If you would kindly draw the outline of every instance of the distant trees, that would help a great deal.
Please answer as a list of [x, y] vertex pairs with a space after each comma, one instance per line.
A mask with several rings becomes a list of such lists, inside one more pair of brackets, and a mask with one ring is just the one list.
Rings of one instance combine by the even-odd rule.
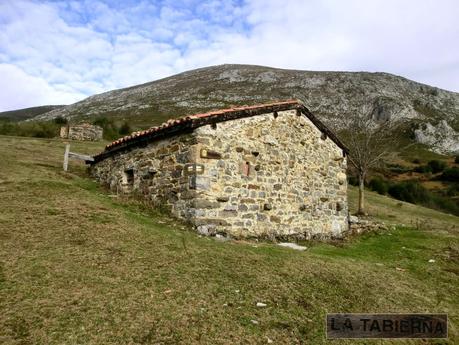
[[103, 134], [104, 139], [109, 140], [113, 140], [118, 138], [121, 136], [127, 135], [131, 133], [132, 129], [127, 121], [125, 121], [119, 126], [116, 121], [111, 118], [103, 117], [97, 117], [93, 122], [93, 124], [102, 127], [104, 131]]
[[[459, 191], [459, 183], [454, 183], [449, 185], [448, 189], [440, 192], [434, 192], [425, 188], [421, 182], [415, 180], [397, 181], [392, 181], [379, 176], [374, 176], [367, 185], [372, 190], [383, 195], [389, 195], [396, 199], [415, 204], [419, 204], [431, 208], [454, 214], [459, 216], [459, 204], [452, 197], [457, 196]], [[459, 181], [459, 168], [455, 167], [445, 169], [442, 175], [438, 179], [445, 181]]]
[[5, 121], [0, 121], [0, 135], [23, 136], [29, 137], [48, 138], [52, 138], [58, 136], [61, 125], [57, 124], [53, 121], [40, 121], [18, 122], [14, 122], [7, 120], [3, 120]]
[[[60, 116], [48, 121], [36, 121], [16, 122], [6, 119], [0, 119], [0, 135], [24, 136], [28, 137], [51, 138], [59, 136], [59, 131], [61, 127], [68, 124], [68, 120], [65, 118]], [[93, 124], [102, 127], [104, 131], [103, 135], [105, 140], [114, 140], [122, 136], [130, 134], [132, 132], [132, 128], [126, 120], [120, 124], [112, 119], [105, 117], [98, 117], [93, 122]]]

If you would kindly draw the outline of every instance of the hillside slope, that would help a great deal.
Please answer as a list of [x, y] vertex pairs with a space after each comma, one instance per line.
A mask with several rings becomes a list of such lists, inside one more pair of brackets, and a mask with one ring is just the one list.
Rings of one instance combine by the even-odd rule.
[[50, 111], [62, 108], [65, 105], [47, 105], [43, 106], [39, 106], [15, 110], [10, 111], [0, 112], [0, 119], [6, 119], [12, 121], [21, 121], [33, 118], [39, 115], [50, 112]]
[[[61, 171], [64, 145], [61, 140], [35, 139], [0, 136], [0, 205], [0, 322], [0, 339], [2, 344], [240, 344], [267, 344], [269, 338], [275, 344], [328, 344], [324, 334], [326, 312], [390, 312], [449, 313], [449, 339], [440, 344], [457, 344], [459, 339], [458, 252], [458, 218], [369, 193], [370, 211], [395, 223], [421, 223], [418, 229], [400, 226], [387, 233], [365, 236], [335, 245], [309, 243], [306, 251], [298, 252], [268, 243], [240, 242], [220, 242], [199, 236], [174, 220], [145, 208], [141, 203], [125, 200], [110, 194], [88, 179], [82, 165], [72, 160], [68, 174]], [[72, 151], [91, 154], [100, 150], [104, 143], [72, 142]], [[397, 344], [418, 344], [413, 339], [393, 341]], [[358, 344], [380, 344], [380, 340], [364, 340]], [[354, 340], [341, 340], [338, 344], [356, 344]], [[356, 203], [355, 190], [350, 192], [352, 205]], [[267, 303], [266, 308], [257, 308], [256, 302]]]
[[43, 119], [62, 116], [77, 120], [99, 116], [113, 116], [119, 118], [128, 118], [135, 124], [146, 126], [157, 124], [167, 118], [236, 105], [259, 103], [276, 99], [296, 98], [301, 100], [315, 113], [329, 120], [336, 117], [351, 116], [362, 111], [363, 106], [372, 107], [375, 118], [403, 117], [437, 122], [441, 119], [445, 120], [457, 130], [459, 129], [459, 93], [450, 92], [419, 83], [397, 76], [385, 73], [347, 72], [318, 72], [280, 69], [248, 65], [219, 65], [190, 71], [152, 82], [123, 89], [111, 91], [90, 97], [80, 102], [46, 113], [39, 117]]

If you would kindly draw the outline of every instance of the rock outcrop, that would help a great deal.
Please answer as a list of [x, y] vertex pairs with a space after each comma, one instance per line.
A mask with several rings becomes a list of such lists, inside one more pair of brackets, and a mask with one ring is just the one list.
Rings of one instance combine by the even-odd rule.
[[449, 126], [445, 120], [441, 120], [437, 125], [432, 125], [431, 123], [427, 123], [414, 131], [415, 135], [415, 138], [418, 143], [424, 144], [430, 147], [432, 151], [441, 154], [459, 154], [459, 133]]

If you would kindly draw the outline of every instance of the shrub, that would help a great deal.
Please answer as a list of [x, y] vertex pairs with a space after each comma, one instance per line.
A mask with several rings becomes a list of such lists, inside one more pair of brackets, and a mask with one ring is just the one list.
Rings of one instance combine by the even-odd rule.
[[449, 186], [446, 192], [446, 195], [450, 197], [453, 197], [459, 195], [459, 183], [454, 183]]
[[410, 171], [410, 168], [405, 167], [398, 164], [389, 164], [388, 167], [391, 172], [399, 174], [402, 174], [407, 172]]
[[0, 130], [0, 134], [7, 135], [22, 136], [31, 137], [48, 138], [52, 138], [57, 136], [59, 132], [60, 126], [53, 121], [41, 122], [36, 121], [32, 122], [12, 123], [8, 121], [1, 123]]
[[106, 117], [97, 117], [93, 122], [93, 124], [102, 127], [104, 129], [110, 125], [114, 124], [112, 123], [114, 122], [110, 120]]
[[117, 127], [113, 120], [106, 117], [97, 117], [93, 122], [93, 124], [99, 126], [103, 128], [103, 138], [107, 140], [114, 140], [120, 137], [119, 129]]
[[54, 121], [55, 124], [64, 125], [68, 123], [68, 120], [65, 118], [61, 116], [59, 116], [55, 118]]
[[455, 157], [455, 161], [453, 161], [457, 164], [459, 164], [459, 155]]
[[431, 173], [432, 171], [431, 167], [427, 165], [423, 166], [419, 166], [414, 168], [413, 171], [420, 173]]
[[438, 173], [443, 171], [446, 167], [447, 166], [445, 162], [437, 160], [430, 160], [427, 165], [430, 167], [432, 172], [434, 173]]
[[370, 189], [377, 192], [379, 194], [383, 195], [387, 194], [389, 186], [388, 187], [388, 183], [381, 178], [379, 177], [377, 177], [370, 180], [369, 185]]
[[444, 170], [442, 174], [439, 178], [440, 179], [446, 181], [459, 182], [459, 168], [457, 167], [451, 167], [453, 168], [448, 168]]
[[429, 200], [429, 194], [427, 190], [420, 184], [416, 181], [403, 181], [405, 182], [396, 183], [389, 187], [388, 193], [395, 198], [400, 200], [405, 201], [412, 203], [423, 203]]
[[132, 131], [130, 126], [128, 122], [126, 120], [121, 126], [119, 129], [119, 134], [124, 135], [130, 134]]
[[359, 184], [358, 178], [356, 176], [350, 175], [348, 177], [348, 184], [354, 186], [358, 186]]
[[449, 212], [456, 215], [459, 215], [459, 205], [450, 198], [440, 195], [432, 193], [426, 189], [417, 181], [406, 181], [391, 185], [388, 191], [389, 195], [397, 199], [416, 204], [420, 204], [427, 207]]
[[415, 160], [414, 158], [412, 162], [415, 164], [419, 164], [422, 162], [417, 158], [415, 158]]

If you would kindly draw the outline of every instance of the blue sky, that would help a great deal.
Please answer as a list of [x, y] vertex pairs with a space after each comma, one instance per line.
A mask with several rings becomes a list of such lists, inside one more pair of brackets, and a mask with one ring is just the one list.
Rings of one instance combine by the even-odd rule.
[[195, 68], [225, 63], [242, 63], [310, 70], [382, 71], [401, 75], [411, 79], [450, 90], [459, 91], [459, 27], [457, 20], [459, 13], [459, 2], [452, 0], [398, 0], [348, 1], [330, 0], [308, 0], [172, 1], [110, 1], [106, 0], [66, 1], [0, 0], [0, 111], [45, 104], [69, 104], [97, 93], [150, 81]]

